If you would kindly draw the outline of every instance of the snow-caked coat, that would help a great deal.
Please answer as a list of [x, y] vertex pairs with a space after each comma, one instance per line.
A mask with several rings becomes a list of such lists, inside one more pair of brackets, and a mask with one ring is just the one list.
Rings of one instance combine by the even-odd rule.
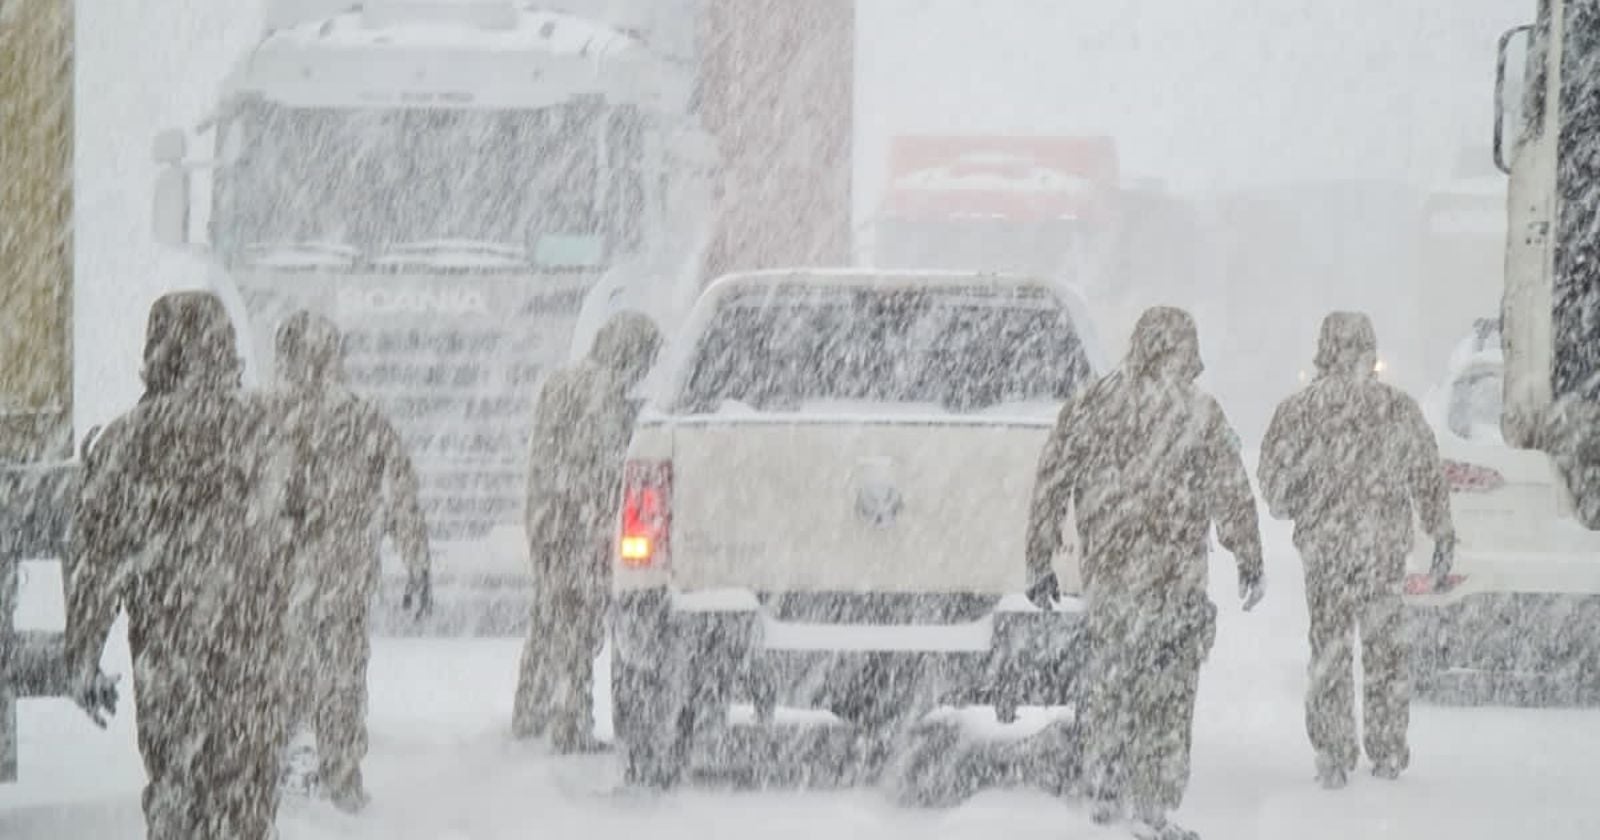
[[1296, 544], [1347, 542], [1356, 534], [1367, 550], [1351, 553], [1350, 562], [1365, 558], [1376, 565], [1339, 575], [1347, 584], [1388, 589], [1404, 577], [1404, 559], [1414, 540], [1413, 511], [1419, 516], [1423, 530], [1437, 541], [1453, 535], [1447, 485], [1434, 435], [1415, 399], [1376, 378], [1377, 340], [1369, 319], [1360, 313], [1329, 314], [1322, 326], [1316, 358], [1317, 376], [1309, 385], [1279, 405], [1263, 441], [1258, 472], [1262, 491], [1272, 516], [1294, 521]]
[[149, 780], [143, 801], [151, 837], [266, 837], [275, 811], [276, 752], [281, 736], [278, 701], [282, 672], [282, 631], [289, 590], [283, 449], [276, 444], [266, 403], [240, 392], [234, 330], [219, 300], [208, 293], [188, 292], [165, 295], [151, 308], [144, 359], [145, 395], [136, 407], [110, 424], [87, 455], [67, 590], [66, 646], [69, 665], [77, 674], [93, 674], [117, 611], [127, 611], [139, 742]]
[[289, 507], [296, 520], [297, 587], [315, 594], [314, 605], [333, 610], [364, 610], [378, 580], [380, 541], [390, 537], [407, 571], [415, 578], [429, 571], [428, 539], [415, 470], [398, 432], [374, 405], [354, 395], [344, 384], [339, 332], [329, 320], [301, 311], [287, 320], [277, 335], [277, 357], [283, 385], [275, 395], [285, 440], [295, 453], [290, 482]]
[[1205, 592], [1208, 530], [1215, 524], [1222, 545], [1236, 556], [1241, 580], [1260, 580], [1262, 557], [1256, 507], [1235, 435], [1217, 403], [1194, 384], [1203, 369], [1194, 322], [1184, 311], [1160, 306], [1146, 312], [1135, 327], [1125, 364], [1064, 407], [1040, 459], [1032, 509], [1027, 558], [1031, 579], [1044, 577], [1061, 542], [1060, 528], [1070, 505], [1074, 511], [1081, 548], [1081, 578], [1090, 601], [1102, 594], [1140, 598], [1182, 591]]
[[[660, 345], [660, 334], [651, 319], [636, 313], [622, 313], [614, 317], [598, 332], [587, 359], [551, 373], [542, 386], [536, 409], [531, 442], [527, 494], [526, 526], [529, 539], [534, 545], [578, 544], [603, 539], [613, 530], [623, 462], [637, 412], [631, 393], [650, 369]], [[535, 569], [537, 574], [558, 576], [582, 585], [597, 585], [602, 569], [588, 567], [599, 557], [536, 558], [536, 562], [552, 562], [556, 568]]]

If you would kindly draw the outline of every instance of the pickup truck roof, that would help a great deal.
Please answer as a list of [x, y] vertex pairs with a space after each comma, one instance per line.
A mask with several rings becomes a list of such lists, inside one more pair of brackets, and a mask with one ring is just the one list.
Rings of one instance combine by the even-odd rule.
[[[725, 276], [708, 285], [682, 326], [676, 330], [671, 347], [648, 388], [654, 398], [646, 414], [652, 418], [659, 412], [681, 414], [685, 405], [702, 406], [704, 383], [714, 381], [700, 378], [729, 376], [741, 368], [740, 378], [752, 375], [738, 364], [718, 374], [705, 367], [708, 357], [708, 351], [703, 342], [716, 333], [718, 343], [755, 341], [753, 332], [779, 328], [777, 320], [766, 326], [747, 320], [766, 316], [732, 316], [727, 313], [730, 305], [751, 312], [765, 311], [769, 305], [793, 305], [808, 310], [820, 305], [834, 308], [867, 305], [861, 295], [915, 293], [926, 301], [929, 294], [939, 299], [938, 305], [974, 309], [1038, 310], [1042, 313], [1061, 313], [1070, 324], [1071, 351], [1079, 360], [1062, 364], [1082, 366], [1073, 378], [1103, 374], [1106, 366], [1081, 297], [1069, 287], [1032, 277], [988, 273], [917, 271], [889, 271], [856, 268], [840, 269], [795, 268], [745, 272]], [[832, 397], [860, 400], [876, 405], [897, 404], [900, 409], [908, 409], [932, 396], [929, 383], [903, 371], [894, 377], [911, 376], [898, 384], [858, 382], [859, 391], [847, 386], [838, 390], [815, 381], [803, 385], [799, 379], [786, 386], [804, 390], [810, 397], [802, 401], [816, 410]], [[781, 328], [785, 335], [801, 335], [808, 329], [832, 330], [846, 324], [823, 315], [823, 320], [806, 327], [797, 322]], [[753, 387], [762, 392], [769, 384], [752, 380], [741, 385], [736, 377], [715, 387], [732, 389], [722, 398], [742, 402], [732, 394]], [[1038, 371], [1044, 382], [1056, 375], [1067, 375], [1065, 366], [1052, 365]], [[1027, 318], [1011, 320], [1008, 329], [1041, 330], [1045, 321], [1030, 327]], [[779, 352], [799, 352], [814, 364], [819, 362], [809, 354], [821, 351], [790, 348]], [[831, 346], [845, 335], [829, 333], [833, 338], [812, 337]], [[1017, 359], [1007, 362], [998, 357], [990, 362], [1009, 366], [1019, 363]], [[878, 339], [865, 339], [870, 332], [860, 334], [868, 343], [854, 352], [859, 353]], [[853, 367], [847, 356], [834, 360], [842, 366]], [[961, 330], [983, 329], [969, 320]], [[1028, 376], [1019, 369], [1006, 374], [1012, 378]], [[746, 331], [746, 338], [737, 338], [729, 329]], [[1009, 332], [1011, 343], [1020, 339], [1023, 333]], [[953, 344], [932, 352], [952, 353]], [[926, 328], [906, 324], [901, 328], [915, 331]], [[915, 352], [927, 352], [932, 345], [919, 345]], [[878, 388], [888, 388], [899, 396], [890, 397]], [[1032, 340], [1050, 342], [1044, 332]], [[798, 392], [777, 400], [800, 399]], [[707, 409], [695, 408], [687, 414], [703, 414]], [[836, 294], [841, 300], [823, 303]], [[868, 319], [881, 316], [862, 313]], [[986, 394], [989, 385], [980, 385]], [[992, 328], [1001, 329], [997, 320]]]
[[780, 268], [732, 273], [721, 277], [708, 284], [689, 321], [689, 327], [703, 327], [703, 316], [717, 300], [736, 292], [775, 286], [815, 286], [819, 288], [905, 289], [934, 288], [953, 291], [968, 290], [977, 293], [1009, 291], [1014, 295], [1052, 297], [1066, 310], [1083, 342], [1091, 364], [1096, 371], [1105, 371], [1108, 365], [1082, 293], [1071, 283], [1028, 276], [986, 272], [915, 270], [847, 267], [843, 268]]

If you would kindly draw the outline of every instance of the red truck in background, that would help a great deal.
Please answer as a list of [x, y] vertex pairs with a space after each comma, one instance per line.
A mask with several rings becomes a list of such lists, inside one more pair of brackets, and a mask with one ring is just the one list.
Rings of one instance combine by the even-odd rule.
[[1206, 256], [1202, 221], [1193, 204], [1153, 182], [1124, 175], [1116, 142], [1109, 136], [924, 135], [892, 138], [888, 180], [865, 251], [871, 263], [882, 268], [969, 270], [1026, 274], [1074, 286], [1086, 302], [1105, 347], [1114, 354], [1142, 308], [1155, 303], [1184, 303], [1205, 299], [1214, 279]]
[[891, 141], [888, 185], [879, 212], [872, 245], [873, 263], [885, 268], [969, 270], [1011, 272], [1082, 281], [1082, 260], [1107, 239], [1107, 233], [1115, 222], [1119, 172], [1115, 142], [1109, 137], [1035, 136], [898, 136]]

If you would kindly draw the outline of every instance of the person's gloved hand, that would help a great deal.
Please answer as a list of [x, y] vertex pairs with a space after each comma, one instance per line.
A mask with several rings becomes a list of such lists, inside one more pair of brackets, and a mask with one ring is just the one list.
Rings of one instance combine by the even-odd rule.
[[1433, 590], [1441, 593], [1449, 588], [1449, 578], [1453, 567], [1456, 537], [1452, 534], [1436, 540], [1430, 572], [1430, 580]]
[[75, 680], [72, 689], [72, 699], [88, 716], [95, 725], [103, 730], [107, 727], [107, 719], [115, 715], [118, 698], [117, 685], [121, 676], [108, 676], [96, 668], [93, 672], [81, 676]]
[[1026, 598], [1041, 610], [1053, 610], [1055, 603], [1060, 597], [1059, 583], [1056, 574], [1051, 572], [1035, 581], [1026, 591]]
[[1241, 578], [1239, 584], [1239, 591], [1244, 611], [1248, 612], [1252, 610], [1264, 599], [1265, 593], [1264, 577], [1260, 576]]
[[402, 600], [402, 609], [409, 612], [413, 613], [416, 619], [421, 620], [432, 614], [433, 605], [432, 601], [430, 573], [426, 570], [410, 575]]

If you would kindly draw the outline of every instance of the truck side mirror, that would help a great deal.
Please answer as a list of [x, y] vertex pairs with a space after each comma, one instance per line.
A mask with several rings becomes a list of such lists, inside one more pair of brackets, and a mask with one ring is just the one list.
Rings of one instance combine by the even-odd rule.
[[152, 148], [152, 155], [154, 162], [164, 165], [181, 165], [187, 157], [187, 139], [185, 133], [180, 129], [168, 129], [157, 134], [154, 140]]
[[1519, 37], [1523, 39], [1522, 54], [1527, 56], [1535, 26], [1524, 25], [1510, 29], [1503, 34], [1498, 42], [1494, 110], [1493, 153], [1495, 165], [1507, 175], [1511, 174], [1506, 145], [1506, 125], [1510, 116], [1516, 124], [1514, 137], [1521, 138], [1523, 127], [1523, 88], [1527, 84], [1527, 80], [1514, 91], [1507, 90], [1509, 58], [1513, 44]]
[[189, 245], [190, 197], [190, 174], [181, 164], [170, 164], [163, 167], [157, 176], [154, 187], [152, 205], [152, 219], [154, 238], [160, 245], [179, 248]]

